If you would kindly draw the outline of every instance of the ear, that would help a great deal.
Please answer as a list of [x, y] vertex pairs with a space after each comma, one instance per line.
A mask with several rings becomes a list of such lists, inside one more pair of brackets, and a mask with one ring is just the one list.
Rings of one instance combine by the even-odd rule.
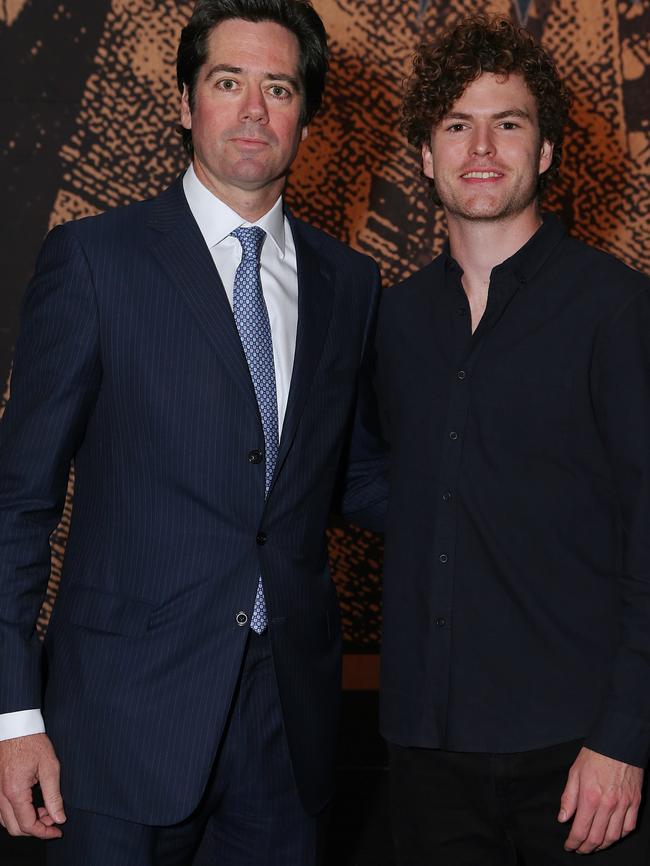
[[304, 141], [308, 136], [309, 132], [308, 126], [304, 126], [301, 131], [300, 141]]
[[189, 91], [187, 85], [185, 84], [182, 91], [180, 107], [180, 114], [181, 124], [185, 129], [190, 130], [192, 126]]
[[432, 180], [434, 179], [434, 173], [432, 153], [430, 144], [425, 142], [422, 146], [421, 150], [422, 154], [422, 158], [423, 174]]
[[554, 149], [552, 143], [545, 139], [542, 143], [540, 151], [539, 167], [538, 172], [539, 174], [543, 174], [551, 165]]

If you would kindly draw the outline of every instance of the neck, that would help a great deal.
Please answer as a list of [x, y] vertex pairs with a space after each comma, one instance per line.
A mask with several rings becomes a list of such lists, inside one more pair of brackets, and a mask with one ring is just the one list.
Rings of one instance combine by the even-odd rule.
[[492, 269], [508, 259], [524, 246], [543, 223], [536, 204], [524, 213], [500, 220], [489, 221], [463, 219], [449, 213], [446, 214], [449, 234], [450, 252], [464, 271], [463, 283], [467, 292], [466, 275], [470, 284], [479, 283], [487, 287]]
[[536, 203], [523, 213], [498, 220], [468, 220], [447, 212], [446, 214], [451, 254], [463, 270], [462, 283], [469, 302], [472, 316], [472, 331], [476, 328], [486, 307], [491, 273], [494, 268], [509, 258], [524, 246], [542, 224], [542, 220]]
[[273, 207], [284, 188], [286, 177], [282, 176], [275, 181], [257, 189], [243, 189], [221, 183], [195, 158], [192, 163], [196, 175], [200, 182], [218, 198], [246, 221], [253, 223], [269, 211]]

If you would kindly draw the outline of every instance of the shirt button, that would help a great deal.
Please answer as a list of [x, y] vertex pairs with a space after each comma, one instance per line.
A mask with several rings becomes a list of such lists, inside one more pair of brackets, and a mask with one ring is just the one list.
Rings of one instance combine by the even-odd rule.
[[451, 501], [452, 497], [452, 492], [448, 490], [442, 494], [442, 498], [444, 502], [448, 502]]
[[248, 459], [251, 464], [258, 464], [262, 462], [263, 456], [262, 452], [256, 449], [250, 451], [248, 455]]
[[451, 431], [449, 434], [449, 438], [454, 441], [458, 439], [458, 433], [455, 431]]
[[448, 562], [448, 555], [444, 553], [439, 556], [439, 561], [444, 564]]
[[239, 626], [244, 626], [248, 622], [248, 618], [245, 612], [241, 611], [236, 614], [236, 621]]
[[446, 619], [443, 617], [437, 617], [435, 620], [435, 626], [443, 628], [446, 624]]
[[256, 537], [256, 541], [257, 545], [263, 545], [267, 543], [268, 538], [266, 534], [262, 532], [259, 532]]
[[463, 370], [459, 370], [457, 373], [457, 378], [462, 381], [466, 378], [466, 372]]

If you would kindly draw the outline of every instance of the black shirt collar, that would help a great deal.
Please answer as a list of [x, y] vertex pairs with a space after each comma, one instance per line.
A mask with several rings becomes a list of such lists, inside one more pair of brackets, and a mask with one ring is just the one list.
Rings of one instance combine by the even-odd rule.
[[[549, 256], [565, 235], [566, 231], [560, 220], [553, 214], [547, 213], [542, 215], [543, 223], [527, 242], [514, 254], [492, 270], [491, 280], [512, 273], [518, 283], [526, 282], [533, 278]], [[446, 271], [462, 276], [462, 269], [456, 260], [451, 256], [448, 239], [444, 244], [441, 253]]]

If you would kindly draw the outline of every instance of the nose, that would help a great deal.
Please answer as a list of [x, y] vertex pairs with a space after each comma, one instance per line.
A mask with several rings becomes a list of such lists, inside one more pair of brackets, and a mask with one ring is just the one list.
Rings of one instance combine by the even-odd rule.
[[240, 116], [242, 121], [251, 121], [256, 123], [268, 121], [268, 112], [263, 92], [260, 87], [250, 86], [246, 91], [242, 103]]
[[470, 142], [470, 155], [485, 156], [494, 154], [496, 147], [490, 126], [482, 124], [477, 124], [473, 131]]

